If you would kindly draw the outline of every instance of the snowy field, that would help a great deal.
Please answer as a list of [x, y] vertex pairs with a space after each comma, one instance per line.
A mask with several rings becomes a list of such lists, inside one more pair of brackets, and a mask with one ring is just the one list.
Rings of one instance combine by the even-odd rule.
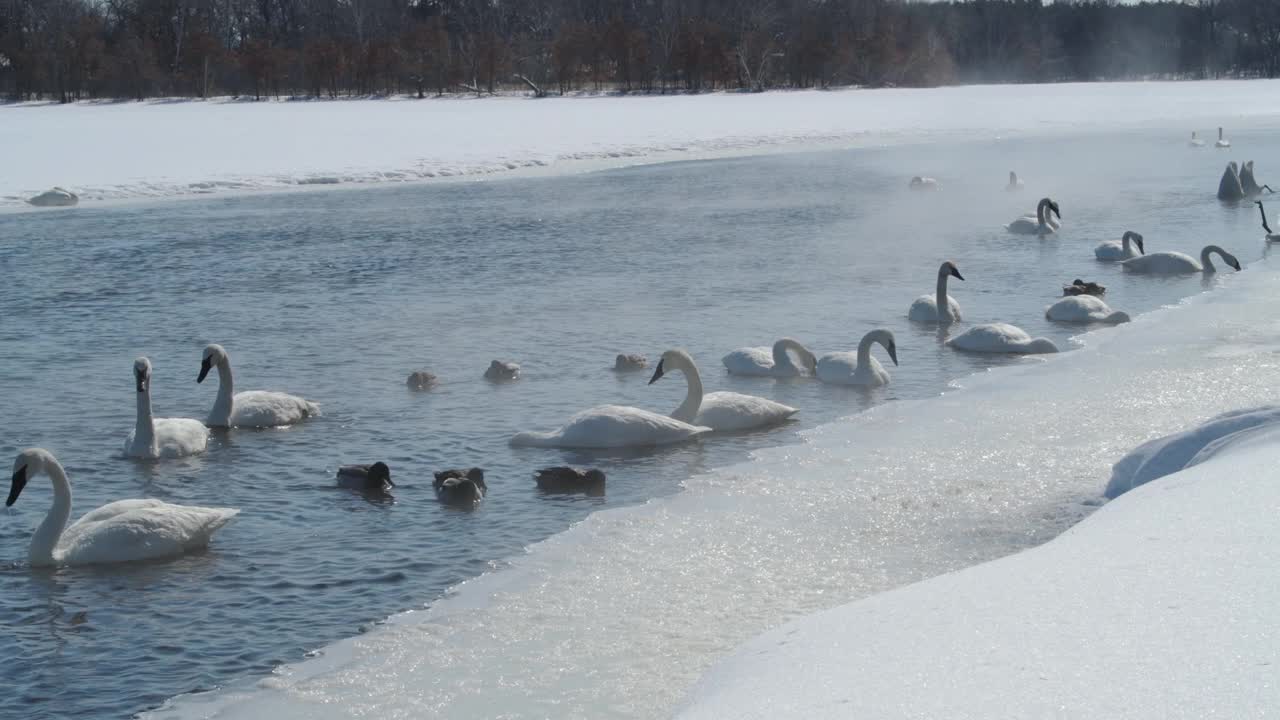
[[401, 182], [510, 173], [562, 172], [676, 158], [724, 156], [793, 148], [798, 144], [877, 145], [932, 139], [1000, 136], [1090, 128], [1138, 126], [1159, 119], [1180, 118], [1207, 137], [1216, 125], [1280, 113], [1280, 82], [1225, 81], [1210, 83], [1135, 83], [1028, 86], [979, 86], [933, 89], [812, 91], [690, 96], [531, 99], [519, 97], [278, 102], [188, 101], [0, 105], [0, 146], [6, 150], [0, 169], [0, 207], [23, 207], [23, 200], [56, 185], [72, 189], [86, 202], [380, 182]]

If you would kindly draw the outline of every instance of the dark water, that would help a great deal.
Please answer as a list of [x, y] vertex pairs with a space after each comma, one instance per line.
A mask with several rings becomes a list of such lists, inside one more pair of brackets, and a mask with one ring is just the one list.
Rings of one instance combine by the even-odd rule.
[[[1093, 246], [1133, 228], [1146, 236], [1149, 251], [1224, 244], [1247, 262], [1263, 252], [1254, 208], [1222, 208], [1211, 196], [1226, 155], [1185, 148], [1181, 129], [1115, 135], [816, 153], [651, 166], [574, 177], [278, 195], [0, 215], [0, 402], [0, 460], [34, 444], [51, 449], [66, 466], [75, 492], [74, 517], [112, 500], [136, 497], [243, 509], [206, 552], [169, 562], [49, 571], [26, 567], [26, 543], [51, 501], [46, 480], [35, 480], [14, 508], [0, 514], [0, 652], [7, 695], [0, 718], [113, 717], [156, 706], [168, 697], [256, 675], [401, 610], [420, 606], [600, 508], [632, 504], [676, 491], [691, 474], [746, 459], [753, 449], [796, 441], [796, 432], [879, 403], [940, 393], [951, 379], [998, 364], [1033, 361], [961, 355], [941, 346], [936, 330], [908, 325], [905, 311], [915, 296], [932, 292], [938, 262], [952, 258], [968, 279], [951, 287], [968, 321], [1008, 320], [1069, 350], [1076, 328], [1047, 323], [1042, 311], [1074, 277], [1103, 282], [1112, 307], [1137, 314], [1211, 287], [1213, 280], [1132, 278], [1093, 260]], [[802, 408], [798, 423], [661, 450], [588, 454], [507, 447], [516, 430], [552, 428], [577, 410], [608, 402], [671, 410], [685, 393], [678, 376], [647, 387], [648, 373], [618, 375], [608, 370], [616, 352], [657, 354], [679, 345], [694, 353], [708, 387], [763, 395]], [[219, 342], [231, 353], [238, 388], [299, 393], [322, 405], [324, 416], [293, 429], [216, 434], [206, 455], [186, 460], [142, 464], [118, 456], [133, 421], [132, 359], [145, 353], [154, 364], [153, 391], [157, 416], [205, 417], [216, 389], [194, 383], [203, 345]], [[728, 350], [794, 336], [819, 353], [850, 349], [874, 326], [895, 331], [902, 363], [889, 387], [869, 392], [799, 381], [728, 378], [718, 360]], [[534, 468], [566, 462], [595, 465], [609, 475], [606, 497], [540, 495], [532, 485]], [[439, 506], [430, 489], [431, 470], [483, 465], [492, 492], [474, 513]], [[392, 497], [370, 497], [333, 487], [337, 464], [388, 461], [398, 485]], [[1046, 240], [1009, 235], [1001, 228], [1047, 192], [1062, 203], [1064, 231]], [[494, 358], [520, 361], [525, 378], [510, 385], [489, 385], [480, 376]], [[1278, 147], [1260, 130], [1232, 138], [1263, 165]], [[403, 379], [420, 367], [438, 373], [443, 384], [431, 393], [408, 393]], [[919, 172], [940, 177], [944, 193], [907, 192], [905, 179]], [[1028, 179], [1023, 194], [1001, 190], [1011, 167]]]

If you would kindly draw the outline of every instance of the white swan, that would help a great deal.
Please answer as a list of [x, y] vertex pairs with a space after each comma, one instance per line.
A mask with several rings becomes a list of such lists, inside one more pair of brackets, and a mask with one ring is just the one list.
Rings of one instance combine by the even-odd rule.
[[510, 439], [511, 446], [597, 449], [667, 445], [686, 441], [711, 431], [710, 427], [697, 426], [665, 415], [633, 407], [612, 405], [605, 405], [583, 411], [571, 417], [567, 423], [555, 431], [548, 432], [528, 431], [518, 433]]
[[174, 505], [153, 499], [136, 499], [116, 501], [88, 513], [67, 528], [72, 499], [70, 485], [63, 468], [48, 450], [33, 448], [22, 451], [15, 461], [7, 507], [14, 505], [29, 479], [43, 472], [51, 479], [54, 492], [52, 508], [33, 535], [28, 554], [31, 566], [76, 565], [138, 561], [175, 556], [206, 546], [214, 533], [238, 513], [239, 509]]
[[653, 384], [668, 372], [680, 370], [686, 378], [688, 390], [685, 400], [670, 416], [675, 419], [708, 427], [716, 431], [738, 431], [773, 425], [789, 419], [798, 409], [759, 397], [730, 392], [716, 392], [704, 394], [699, 372], [691, 356], [685, 350], [675, 349], [664, 352], [648, 384]]
[[219, 376], [219, 387], [214, 406], [206, 422], [209, 427], [276, 427], [297, 423], [320, 412], [317, 405], [300, 397], [278, 392], [260, 391], [235, 392], [229, 356], [222, 346], [212, 343], [204, 349], [197, 383], [203, 382], [211, 368], [217, 367]]
[[1088, 295], [1077, 295], [1063, 298], [1046, 308], [1046, 318], [1053, 321], [1075, 323], [1103, 323], [1118, 324], [1130, 321], [1130, 315], [1121, 311], [1114, 311], [1103, 301], [1096, 297]]
[[1189, 143], [1190, 147], [1202, 147], [1206, 144], [1203, 140], [1198, 138], [1196, 131], [1192, 131], [1191, 136]]
[[1261, 195], [1264, 189], [1270, 193], [1275, 192], [1266, 184], [1259, 184], [1256, 180], [1254, 173], [1254, 161], [1250, 160], [1245, 162], [1240, 168], [1239, 177], [1243, 192], [1246, 197], [1256, 197]]
[[1230, 160], [1220, 179], [1220, 184], [1217, 193], [1217, 199], [1224, 201], [1237, 201], [1244, 198], [1244, 191], [1242, 182], [1239, 176], [1238, 168], [1236, 162]]
[[1201, 251], [1200, 262], [1185, 254], [1178, 252], [1162, 252], [1149, 254], [1125, 261], [1120, 266], [1127, 271], [1144, 274], [1165, 275], [1188, 274], [1201, 272], [1208, 273], [1216, 272], [1216, 268], [1211, 261], [1211, 254], [1218, 253], [1226, 263], [1237, 271], [1241, 269], [1239, 262], [1233, 255], [1216, 245], [1208, 245]]
[[946, 341], [947, 345], [957, 349], [971, 352], [1024, 354], [1055, 353], [1059, 351], [1054, 343], [1046, 338], [1032, 338], [1023, 330], [1007, 323], [993, 323], [974, 326], [963, 333]]
[[[814, 373], [817, 361], [813, 353], [796, 340], [789, 338], [782, 338], [775, 342], [772, 348], [758, 347], [740, 348], [725, 355], [721, 360], [730, 374], [749, 376], [794, 377]], [[803, 367], [796, 367], [788, 351], [794, 351], [801, 359]]]
[[55, 187], [51, 189], [33, 197], [27, 200], [30, 205], [41, 207], [67, 207], [76, 205], [79, 199], [77, 194], [59, 187]]
[[1280, 234], [1276, 233], [1273, 233], [1267, 222], [1265, 211], [1262, 201], [1255, 201], [1255, 204], [1258, 205], [1261, 215], [1262, 225], [1266, 234], [1266, 240], [1270, 242], [1275, 242], [1280, 241]]
[[940, 184], [935, 178], [929, 177], [915, 176], [910, 179], [909, 187], [913, 190], [920, 190], [935, 191], [940, 190]]
[[1019, 178], [1014, 171], [1009, 171], [1009, 180], [1005, 190], [1010, 191], [1017, 191], [1023, 189], [1024, 185], [1023, 181]]
[[[938, 269], [935, 295], [922, 295], [913, 302], [908, 311], [908, 319], [917, 322], [946, 324], [961, 321], [960, 305], [947, 294], [948, 277], [955, 277], [963, 282], [964, 279], [953, 262], [945, 260]], [[946, 309], [940, 318], [939, 307]]]
[[817, 366], [817, 377], [823, 382], [834, 384], [872, 387], [885, 385], [890, 382], [890, 375], [876, 359], [871, 356], [871, 346], [875, 343], [880, 343], [886, 350], [893, 362], [897, 365], [896, 347], [894, 335], [891, 331], [879, 329], [867, 333], [860, 342], [856, 352], [836, 352], [826, 354], [819, 359]]
[[1230, 141], [1225, 139], [1223, 132], [1223, 128], [1219, 126], [1218, 131], [1218, 139], [1216, 143], [1215, 142], [1215, 147], [1220, 148], [1227, 148], [1231, 147]]
[[1018, 218], [1005, 227], [1008, 231], [1017, 234], [1033, 234], [1042, 235], [1056, 232], [1061, 227], [1060, 222], [1054, 222], [1053, 215], [1061, 219], [1059, 207], [1056, 202], [1047, 197], [1041, 199], [1038, 203], [1035, 216], [1026, 216]]
[[[1107, 241], [1100, 244], [1095, 248], [1095, 257], [1102, 261], [1121, 261], [1137, 257], [1145, 253], [1143, 242], [1143, 236], [1133, 231], [1126, 231], [1123, 235], [1121, 241]], [[1131, 245], [1131, 240], [1137, 248], [1136, 252]]]
[[124, 444], [124, 453], [130, 457], [155, 459], [179, 457], [203, 453], [207, 446], [208, 430], [202, 422], [187, 418], [153, 418], [150, 389], [152, 365], [146, 357], [139, 357], [134, 364], [137, 409], [135, 429], [129, 433]]

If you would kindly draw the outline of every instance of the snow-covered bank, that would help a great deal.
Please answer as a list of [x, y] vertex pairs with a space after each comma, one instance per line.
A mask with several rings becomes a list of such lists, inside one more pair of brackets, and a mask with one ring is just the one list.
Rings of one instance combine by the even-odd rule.
[[981, 138], [1048, 131], [1132, 126], [1177, 117], [1193, 130], [1280, 114], [1280, 80], [984, 86], [915, 90], [816, 91], [652, 97], [446, 99], [442, 100], [361, 100], [326, 102], [173, 102], [57, 105], [0, 105], [0, 143], [6, 158], [0, 166], [0, 207], [24, 207], [22, 200], [56, 185], [78, 192], [84, 202], [361, 183], [414, 181], [512, 172], [559, 172], [664, 159], [734, 155], [807, 144], [890, 144], [938, 137]]
[[1280, 706], [1280, 578], [1275, 571], [1280, 558], [1280, 433], [1273, 422], [1269, 427], [1237, 433], [1187, 469], [1131, 491], [1045, 546], [790, 623], [751, 641], [706, 676], [679, 717], [685, 720], [721, 719], [920, 718], [1240, 718], [1273, 716]]

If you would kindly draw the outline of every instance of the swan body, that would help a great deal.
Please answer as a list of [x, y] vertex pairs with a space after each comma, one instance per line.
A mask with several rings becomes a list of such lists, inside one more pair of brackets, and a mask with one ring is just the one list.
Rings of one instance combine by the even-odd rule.
[[896, 366], [897, 363], [895, 339], [891, 331], [879, 329], [867, 333], [862, 339], [856, 352], [838, 352], [826, 354], [819, 359], [817, 367], [817, 376], [822, 382], [834, 384], [873, 387], [885, 385], [890, 382], [890, 376], [878, 360], [871, 356], [871, 345], [881, 343]]
[[1263, 227], [1266, 234], [1266, 240], [1270, 242], [1275, 242], [1280, 241], [1280, 233], [1273, 233], [1268, 224], [1264, 207], [1262, 201], [1255, 201], [1255, 203], [1259, 208]]
[[433, 487], [440, 502], [457, 505], [473, 505], [482, 500], [487, 493], [487, 487], [482, 469], [473, 467], [466, 469], [452, 469], [434, 473]]
[[[1121, 261], [1137, 257], [1145, 253], [1143, 242], [1143, 236], [1133, 231], [1126, 231], [1123, 235], [1121, 241], [1109, 241], [1099, 244], [1095, 249], [1095, 257], [1102, 261]], [[1135, 244], [1137, 249], [1133, 249]]]
[[1239, 176], [1237, 164], [1233, 161], [1228, 163], [1221, 178], [1217, 196], [1220, 201], [1237, 201], [1243, 199], [1245, 195], [1242, 183]]
[[1019, 178], [1014, 171], [1009, 171], [1009, 180], [1005, 190], [1010, 191], [1017, 191], [1023, 189], [1024, 185], [1023, 181]]
[[339, 467], [336, 477], [338, 486], [354, 489], [368, 491], [384, 491], [396, 486], [391, 479], [389, 467], [383, 462], [379, 461], [372, 464], [346, 465]]
[[59, 187], [55, 187], [27, 200], [30, 205], [41, 207], [67, 207], [77, 205], [79, 199], [77, 194]]
[[212, 344], [204, 348], [201, 369], [196, 382], [202, 383], [212, 368], [217, 367], [219, 378], [219, 387], [214, 406], [206, 422], [209, 427], [274, 427], [294, 424], [319, 414], [319, 406], [300, 397], [278, 392], [260, 391], [250, 391], [234, 393], [234, 382], [228, 353], [220, 345]]
[[486, 370], [484, 374], [484, 379], [494, 382], [511, 382], [519, 379], [521, 369], [519, 365], [513, 362], [505, 361], [493, 360], [490, 365]]
[[625, 406], [607, 405], [586, 410], [574, 415], [563, 427], [551, 432], [528, 431], [519, 433], [510, 440], [512, 446], [575, 448], [614, 448], [664, 445], [687, 441], [711, 431], [710, 427], [699, 426], [646, 410]]
[[[743, 348], [730, 352], [721, 359], [730, 374], [747, 376], [794, 377], [814, 373], [817, 361], [814, 354], [797, 341], [790, 338], [782, 338], [775, 342], [772, 348], [756, 347]], [[801, 358], [802, 367], [796, 366], [788, 351], [794, 352]]]
[[769, 426], [786, 421], [799, 409], [759, 397], [730, 392], [716, 392], [704, 394], [699, 372], [692, 358], [686, 351], [677, 349], [664, 352], [649, 383], [653, 384], [668, 372], [680, 370], [686, 378], [688, 390], [685, 400], [670, 416], [674, 419], [719, 431], [737, 431]]
[[52, 480], [54, 495], [51, 510], [33, 535], [28, 554], [31, 566], [78, 565], [149, 560], [175, 556], [205, 547], [214, 533], [240, 512], [236, 509], [176, 505], [150, 499], [123, 500], [110, 503], [88, 513], [67, 528], [72, 499], [69, 481], [62, 467], [49, 451], [34, 448], [22, 451], [15, 461], [7, 507], [14, 505], [29, 480], [42, 472]]
[[1025, 234], [1042, 235], [1054, 233], [1060, 228], [1060, 222], [1055, 222], [1053, 216], [1056, 215], [1061, 220], [1059, 205], [1048, 197], [1041, 199], [1038, 203], [1035, 216], [1024, 216], [1015, 220], [1005, 227], [1009, 232], [1017, 234]]
[[[955, 277], [960, 280], [965, 280], [953, 262], [947, 260], [938, 269], [935, 295], [922, 295], [913, 302], [908, 311], [908, 319], [917, 322], [946, 324], [961, 321], [960, 305], [947, 294], [948, 277]], [[938, 308], [945, 308], [945, 312], [940, 316]]]
[[1218, 127], [1218, 139], [1215, 144], [1215, 147], [1220, 148], [1228, 148], [1232, 146], [1229, 140], [1225, 139], [1222, 127]]
[[1126, 313], [1119, 311], [1114, 311], [1103, 301], [1087, 294], [1062, 298], [1046, 309], [1046, 318], [1054, 321], [1076, 323], [1103, 323], [1118, 324], [1130, 321], [1130, 316]]
[[1203, 147], [1205, 144], [1204, 140], [1197, 137], [1196, 131], [1192, 131], [1191, 138], [1189, 142], [1189, 146], [1194, 147]]
[[1031, 338], [1024, 330], [1006, 323], [994, 323], [974, 326], [963, 333], [946, 341], [947, 345], [957, 349], [972, 352], [1022, 354], [1055, 353], [1059, 350], [1053, 342], [1045, 338]]
[[1259, 197], [1264, 189], [1271, 193], [1273, 191], [1267, 184], [1259, 185], [1254, 175], [1254, 161], [1250, 160], [1245, 162], [1241, 167], [1239, 176], [1243, 192], [1246, 197]]
[[615, 359], [615, 363], [614, 370], [620, 372], [627, 372], [641, 370], [647, 367], [648, 363], [647, 359], [644, 355], [638, 354], [618, 354]]
[[589, 494], [603, 494], [606, 478], [606, 474], [597, 469], [584, 470], [567, 466], [559, 466], [540, 469], [535, 473], [535, 481], [538, 488], [546, 492], [559, 493], [585, 492]]
[[1187, 255], [1179, 252], [1167, 252], [1153, 253], [1125, 261], [1120, 265], [1127, 271], [1144, 274], [1170, 275], [1217, 272], [1211, 260], [1211, 255], [1217, 253], [1230, 266], [1238, 271], [1241, 267], [1236, 257], [1216, 245], [1209, 245], [1202, 249], [1199, 262]]
[[910, 179], [909, 187], [913, 190], [920, 190], [933, 191], [940, 190], [940, 184], [935, 178], [929, 177], [915, 176]]
[[411, 373], [406, 382], [406, 386], [412, 390], [426, 390], [438, 385], [438, 378], [435, 374], [425, 371], [416, 371]]
[[129, 457], [150, 459], [183, 457], [203, 453], [207, 448], [208, 430], [199, 420], [184, 418], [153, 418], [150, 389], [152, 364], [146, 357], [136, 359], [134, 366], [137, 411], [135, 428], [126, 438], [124, 445], [124, 454]]

